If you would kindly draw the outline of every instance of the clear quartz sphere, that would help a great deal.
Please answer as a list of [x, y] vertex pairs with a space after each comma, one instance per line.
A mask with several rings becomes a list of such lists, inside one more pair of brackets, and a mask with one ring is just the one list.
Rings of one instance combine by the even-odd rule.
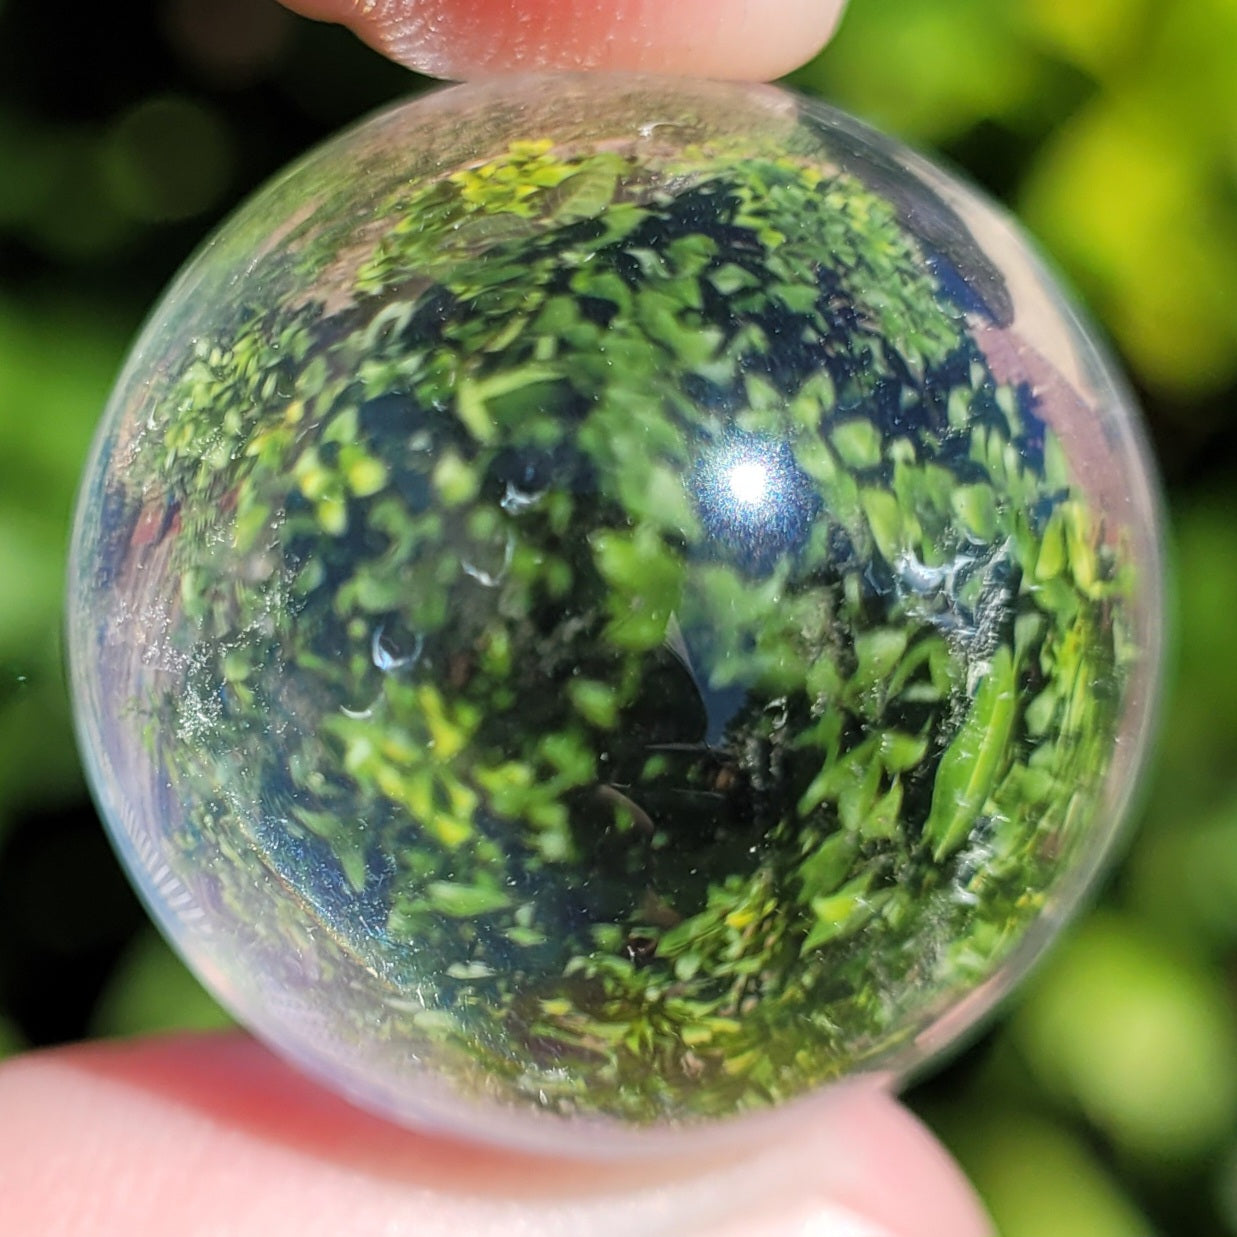
[[1135, 415], [1073, 312], [1003, 215], [921, 158], [828, 108], [777, 89], [632, 77], [553, 77], [451, 87], [379, 115], [313, 153], [260, 191], [190, 262], [149, 320], [106, 411], [80, 495], [70, 578], [71, 673], [82, 745], [97, 797], [123, 859], [167, 935], [218, 997], [272, 1046], [356, 1099], [398, 1119], [522, 1145], [586, 1153], [638, 1145], [810, 1094], [843, 1077], [903, 1078], [975, 1022], [1039, 953], [1092, 878], [1122, 816], [1145, 744], [1160, 655], [1161, 587], [1155, 492]]

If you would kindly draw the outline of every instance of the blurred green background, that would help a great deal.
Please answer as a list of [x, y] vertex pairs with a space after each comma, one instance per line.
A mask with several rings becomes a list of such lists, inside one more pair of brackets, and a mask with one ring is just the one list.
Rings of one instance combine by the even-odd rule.
[[[1237, 1235], [1237, 454], [1237, 2], [1225, 0], [855, 0], [836, 41], [794, 80], [957, 164], [1018, 212], [1077, 290], [1124, 360], [1145, 407], [1168, 490], [1177, 590], [1176, 649], [1156, 759], [1130, 848], [1098, 901], [992, 1029], [909, 1098], [964, 1162], [1008, 1237], [1135, 1237], [1139, 1234]], [[270, 0], [147, 0], [127, 6], [48, 6], [29, 0], [0, 0], [0, 1053], [87, 1035], [218, 1024], [223, 1018], [152, 933], [109, 852], [82, 785], [65, 699], [59, 636], [66, 527], [79, 468], [126, 343], [162, 286], [205, 231], [260, 180], [312, 142], [384, 101], [425, 85], [338, 32], [289, 17]]]

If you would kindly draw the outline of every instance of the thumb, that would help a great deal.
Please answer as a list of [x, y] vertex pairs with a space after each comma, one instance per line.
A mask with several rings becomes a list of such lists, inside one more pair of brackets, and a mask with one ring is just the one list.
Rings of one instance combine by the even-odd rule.
[[174, 1232], [180, 1237], [339, 1237], [340, 1233], [411, 1237], [952, 1237], [982, 1237], [990, 1231], [958, 1171], [923, 1129], [886, 1094], [868, 1086], [841, 1088], [832, 1102], [802, 1109], [781, 1138], [763, 1138], [737, 1150], [645, 1161], [570, 1162], [523, 1155], [410, 1132], [367, 1115], [304, 1080], [245, 1037], [233, 1034], [92, 1045], [17, 1058], [0, 1067], [0, 1178], [7, 1232], [80, 1237], [149, 1237]]

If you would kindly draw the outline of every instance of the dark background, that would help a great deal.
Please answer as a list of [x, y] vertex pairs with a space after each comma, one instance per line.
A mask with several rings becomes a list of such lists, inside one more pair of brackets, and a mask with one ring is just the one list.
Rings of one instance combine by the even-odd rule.
[[[909, 1096], [972, 1173], [1007, 1237], [1127, 1237], [1141, 1233], [1237, 1236], [1237, 529], [1237, 6], [1224, 0], [855, 0], [839, 37], [795, 82], [954, 161], [1022, 216], [1112, 340], [1137, 386], [1167, 485], [1177, 600], [1171, 691], [1135, 835], [1096, 909], [1078, 924], [994, 1029]], [[151, 0], [123, 5], [50, 6], [31, 0], [0, 0], [0, 1053], [91, 1035], [218, 1024], [223, 1017], [153, 934], [110, 853], [81, 782], [65, 697], [59, 638], [65, 541], [74, 488], [92, 430], [129, 339], [161, 288], [208, 229], [259, 181], [331, 130], [426, 83], [375, 56], [343, 32], [294, 19], [269, 0]]]

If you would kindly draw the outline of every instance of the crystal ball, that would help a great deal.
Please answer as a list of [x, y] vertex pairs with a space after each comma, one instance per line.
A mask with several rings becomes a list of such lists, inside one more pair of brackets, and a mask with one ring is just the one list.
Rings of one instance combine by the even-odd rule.
[[404, 1121], [517, 1144], [584, 1152], [728, 1122], [864, 1074], [897, 1082], [953, 1041], [1010, 988], [1078, 900], [1117, 829], [1146, 742], [1162, 626], [1155, 493], [1135, 415], [1079, 320], [1007, 219], [922, 158], [825, 106], [772, 87], [570, 76], [454, 86], [383, 113], [322, 147], [269, 184], [208, 241], [167, 292], [135, 346], [102, 422], [79, 500], [70, 570], [70, 671], [85, 762], [119, 852], [163, 930], [221, 1002], [279, 1051], [364, 1104]]

